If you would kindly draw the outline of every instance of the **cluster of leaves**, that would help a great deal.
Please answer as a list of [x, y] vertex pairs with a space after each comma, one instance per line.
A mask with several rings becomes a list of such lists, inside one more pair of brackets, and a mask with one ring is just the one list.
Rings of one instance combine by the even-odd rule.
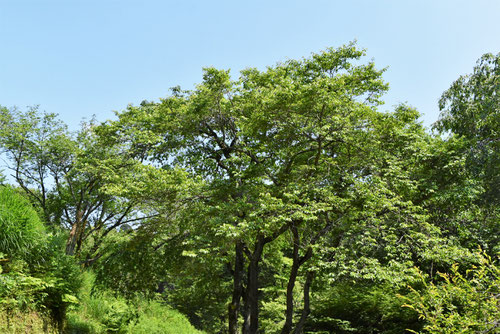
[[438, 273], [440, 279], [436, 282], [430, 281], [426, 275], [420, 274], [422, 289], [414, 289], [402, 298], [408, 303], [403, 305], [416, 311], [421, 319], [425, 320], [425, 324], [421, 333], [496, 333], [500, 327], [500, 267], [486, 254], [478, 252], [479, 263], [473, 266], [463, 274], [458, 264], [454, 264], [449, 273]]

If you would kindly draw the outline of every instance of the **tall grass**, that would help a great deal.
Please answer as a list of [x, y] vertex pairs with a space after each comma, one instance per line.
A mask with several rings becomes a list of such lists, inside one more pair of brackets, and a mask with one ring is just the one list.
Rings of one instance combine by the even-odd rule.
[[0, 186], [0, 253], [4, 253], [8, 256], [18, 256], [23, 257], [36, 245], [45, 238], [44, 227], [37, 214], [27, 199], [24, 198], [8, 186]]
[[83, 276], [83, 285], [80, 294], [80, 304], [68, 312], [67, 319], [66, 333], [73, 334], [96, 334], [113, 333], [148, 334], [152, 333], [159, 334], [199, 334], [203, 333], [194, 328], [189, 322], [185, 316], [158, 300], [149, 300], [139, 297], [128, 299], [114, 294], [109, 291], [93, 291], [95, 276], [90, 272], [85, 272]]

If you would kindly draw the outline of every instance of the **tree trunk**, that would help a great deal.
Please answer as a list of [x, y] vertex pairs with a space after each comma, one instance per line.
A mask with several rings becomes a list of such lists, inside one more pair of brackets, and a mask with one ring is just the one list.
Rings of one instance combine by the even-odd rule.
[[312, 283], [314, 276], [314, 272], [310, 271], [306, 273], [306, 281], [304, 287], [304, 307], [302, 311], [301, 317], [299, 321], [296, 326], [295, 331], [294, 329], [293, 334], [303, 334], [305, 322], [307, 318], [310, 313], [310, 287]]
[[76, 238], [76, 249], [75, 253], [77, 256], [80, 252], [84, 237], [85, 229], [87, 224], [87, 220], [85, 220], [81, 222], [80, 227], [78, 230], [78, 232]]
[[263, 248], [266, 242], [263, 237], [258, 237], [254, 252], [252, 254], [248, 267], [248, 271], [245, 307], [245, 315], [243, 327], [243, 334], [254, 334], [258, 333], [258, 323], [259, 311], [258, 300], [259, 286], [258, 282], [259, 266], [262, 254]]
[[297, 229], [294, 225], [291, 229], [293, 234], [293, 262], [287, 286], [286, 299], [286, 316], [285, 323], [282, 329], [281, 334], [287, 334], [291, 333], [293, 318], [293, 311], [294, 307], [293, 302], [293, 292], [298, 272], [299, 266], [299, 237]]
[[242, 296], [243, 292], [242, 283], [244, 262], [243, 249], [243, 245], [239, 240], [235, 246], [235, 263], [233, 277], [233, 291], [232, 300], [228, 307], [229, 334], [236, 334], [238, 331], [238, 319], [240, 308], [240, 303]]
[[81, 234], [80, 230], [81, 228], [81, 224], [83, 213], [81, 210], [78, 210], [76, 215], [76, 219], [72, 227], [66, 246], [66, 254], [69, 255], [74, 255], [75, 249], [79, 235]]
[[[305, 254], [301, 257], [299, 255], [299, 249], [301, 245], [298, 231], [297, 227], [294, 225], [290, 227], [293, 234], [293, 261], [291, 270], [287, 286], [287, 292], [286, 296], [287, 302], [286, 316], [285, 323], [282, 329], [281, 334], [288, 334], [292, 332], [293, 316], [294, 307], [293, 302], [293, 292], [296, 282], [299, 268], [312, 257], [313, 252], [311, 247], [308, 248]], [[304, 289], [304, 304], [306, 304], [305, 297], [306, 292]], [[308, 284], [306, 277], [306, 285]]]

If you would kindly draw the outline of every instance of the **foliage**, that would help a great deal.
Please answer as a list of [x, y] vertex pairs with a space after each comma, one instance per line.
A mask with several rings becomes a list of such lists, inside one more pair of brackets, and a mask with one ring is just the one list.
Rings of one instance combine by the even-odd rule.
[[88, 297], [81, 300], [80, 310], [70, 311], [68, 321], [68, 331], [70, 332], [75, 329], [84, 327], [85, 322], [90, 330], [91, 327], [94, 333], [126, 333], [126, 329], [129, 323], [134, 320], [137, 316], [134, 306], [129, 304], [126, 299], [115, 297], [110, 293], [99, 293], [96, 295]]
[[110, 233], [108, 240], [103, 245], [103, 255], [99, 262], [95, 264], [92, 268], [96, 275], [96, 284], [100, 289], [118, 291], [125, 296], [131, 297], [139, 293], [149, 297], [153, 297], [160, 281], [167, 279], [166, 278], [169, 259], [167, 261], [163, 253], [156, 251], [151, 236], [136, 234], [125, 231]]
[[51, 315], [42, 312], [30, 311], [31, 312], [17, 311], [7, 312], [0, 310], [0, 332], [3, 334], [16, 334], [20, 333], [31, 334], [60, 334], [60, 329], [50, 316]]
[[145, 302], [139, 303], [137, 307], [140, 311], [140, 315], [136, 322], [129, 325], [128, 329], [128, 333], [134, 334], [165, 333], [194, 334], [203, 332], [197, 330], [191, 325], [189, 323], [184, 316], [165, 305], [157, 301], [153, 301], [149, 302]]
[[452, 236], [457, 238], [462, 244], [470, 249], [480, 247], [493, 256], [500, 250], [500, 226], [498, 222], [500, 218], [499, 194], [500, 184], [500, 143], [499, 139], [500, 123], [500, 90], [500, 55], [485, 54], [478, 61], [471, 74], [459, 77], [442, 96], [439, 104], [441, 111], [440, 119], [435, 123], [434, 128], [449, 135], [446, 139], [436, 150], [428, 162], [433, 164], [426, 169], [427, 175], [434, 174], [432, 178], [434, 184], [427, 184], [427, 189], [435, 192], [426, 201], [434, 216], [436, 224], [441, 226]]
[[9, 257], [13, 256], [26, 259], [27, 254], [45, 239], [44, 227], [37, 214], [28, 201], [19, 195], [11, 188], [7, 186], [0, 186], [0, 252], [5, 254]]
[[19, 310], [24, 311], [28, 308], [36, 309], [39, 308], [43, 308], [43, 303], [45, 299], [48, 296], [47, 289], [54, 287], [53, 282], [48, 282], [42, 279], [30, 276], [18, 271], [19, 269], [8, 273], [4, 273], [0, 275], [0, 309], [7, 310]]
[[66, 234], [61, 233], [50, 235], [48, 242], [40, 247], [36, 256], [32, 256], [33, 260], [39, 258], [40, 262], [30, 264], [30, 270], [33, 275], [53, 284], [47, 290], [47, 296], [44, 301], [45, 307], [51, 311], [54, 317], [60, 321], [64, 320], [67, 308], [72, 305], [78, 303], [77, 295], [81, 284], [81, 274], [80, 267], [76, 262], [74, 257], [70, 256], [65, 253], [66, 239]]
[[479, 59], [472, 74], [462, 76], [454, 82], [448, 90], [444, 92], [440, 100], [439, 105], [442, 112], [434, 127], [441, 131], [447, 131], [466, 140], [462, 151], [468, 156], [468, 167], [483, 183], [485, 190], [484, 199], [491, 205], [499, 205], [500, 195], [500, 148], [500, 53], [496, 55], [486, 54]]
[[439, 273], [440, 280], [436, 282], [429, 281], [425, 275], [421, 274], [422, 290], [413, 288], [411, 293], [403, 297], [406, 302], [405, 306], [416, 311], [421, 319], [426, 320], [422, 333], [495, 333], [500, 326], [500, 267], [486, 254], [480, 252], [480, 263], [462, 273], [458, 264], [454, 264], [449, 273]]
[[50, 315], [53, 321], [57, 323], [63, 323], [67, 307], [79, 302], [76, 296], [80, 281], [79, 278], [79, 269], [74, 263], [71, 258], [61, 259], [66, 256], [62, 252], [60, 257], [53, 258], [49, 259], [50, 263], [43, 267], [39, 266], [35, 271], [29, 269], [29, 265], [21, 261], [15, 261], [9, 264], [8, 272], [0, 274], [0, 309], [4, 310], [10, 313], [19, 311], [24, 312], [37, 311], [44, 312]]
[[310, 319], [305, 327], [308, 332], [349, 333], [391, 333], [396, 334], [403, 333], [408, 328], [421, 328], [416, 315], [408, 309], [402, 308], [403, 302], [396, 295], [398, 291], [407, 290], [384, 284], [352, 284], [348, 282], [340, 282], [312, 296], [314, 301]]
[[140, 333], [201, 333], [189, 324], [184, 316], [157, 300], [149, 300], [138, 295], [130, 299], [118, 296], [109, 291], [97, 290], [94, 285], [95, 275], [87, 271], [84, 275], [84, 283], [80, 293], [81, 299], [80, 304], [72, 308], [68, 314], [66, 333], [90, 333], [94, 334], [105, 333], [129, 333], [133, 334]]
[[124, 231], [111, 234], [109, 239], [103, 246], [103, 257], [92, 268], [96, 276], [96, 289], [105, 290], [119, 291], [122, 296], [132, 298], [138, 294], [150, 298], [156, 296], [158, 292], [162, 293], [165, 300], [176, 309], [187, 315], [191, 323], [198, 327], [215, 330], [221, 327], [229, 286], [229, 278], [220, 277], [221, 267], [215, 262], [206, 262], [185, 252], [191, 251], [190, 245], [185, 245], [187, 237], [170, 238], [166, 240], [161, 240], [159, 235], [150, 235], [148, 231], [139, 230], [134, 233]]
[[[362, 62], [365, 52], [352, 43], [336, 49], [330, 48], [302, 59], [282, 62], [262, 70], [247, 68], [234, 79], [228, 70], [205, 68], [202, 82], [191, 92], [176, 87], [161, 101], [128, 106], [114, 121], [86, 123], [74, 134], [55, 116], [32, 107], [25, 111], [0, 107], [0, 144], [18, 188], [0, 187], [0, 304], [6, 312], [34, 309], [48, 311], [61, 322], [68, 313], [68, 331], [94, 333], [197, 332], [172, 307], [186, 315], [193, 324], [210, 332], [299, 334], [306, 332], [371, 333], [423, 332], [497, 331], [499, 268], [489, 257], [500, 251], [499, 161], [499, 119], [500, 55], [483, 55], [471, 75], [460, 77], [440, 98], [441, 115], [435, 127], [443, 137], [428, 132], [419, 121], [420, 112], [407, 105], [397, 105], [392, 112], [380, 112], [381, 97], [388, 88], [374, 62]], [[96, 273], [86, 272], [83, 280], [76, 261]], [[479, 245], [486, 253], [473, 254]], [[36, 212], [47, 225], [47, 233]]]
[[33, 203], [41, 210], [43, 219], [51, 226], [67, 228], [71, 231], [68, 236], [66, 251], [69, 255], [79, 254], [84, 242], [92, 235], [96, 235], [86, 255], [86, 263], [90, 263], [100, 256], [99, 251], [100, 244], [111, 231], [123, 225], [140, 223], [143, 219], [160, 214], [152, 206], [146, 207], [142, 204], [149, 202], [148, 190], [154, 186], [157, 192], [162, 192], [164, 202], [168, 198], [174, 200], [178, 192], [177, 186], [182, 180], [182, 172], [178, 171], [166, 172], [141, 164], [141, 157], [127, 149], [127, 146], [109, 145], [110, 141], [96, 135], [95, 131], [96, 125], [94, 121], [83, 123], [81, 130], [71, 134], [55, 114], [41, 112], [35, 107], [23, 112], [15, 108], [9, 109], [0, 107], [0, 148], [5, 152], [9, 162], [8, 168], [12, 170], [15, 181]]
[[5, 186], [0, 186], [0, 303], [0, 308], [11, 310], [23, 310], [31, 306], [40, 306], [47, 295], [47, 290], [52, 284], [40, 278], [31, 276], [27, 269], [28, 265], [26, 261], [31, 260], [31, 255], [38, 251], [37, 247], [42, 245], [47, 239], [43, 225], [35, 211], [27, 200], [15, 192], [12, 188]]
[[47, 234], [43, 225], [30, 203], [13, 189], [8, 187], [0, 187], [0, 220], [2, 224], [0, 244], [3, 252], [0, 253], [0, 309], [8, 313], [31, 312], [39, 311], [45, 314], [49, 314], [54, 322], [61, 324], [64, 318], [66, 307], [77, 302], [76, 293], [79, 287], [80, 279], [79, 269], [72, 258], [64, 255], [64, 235], [55, 235]]

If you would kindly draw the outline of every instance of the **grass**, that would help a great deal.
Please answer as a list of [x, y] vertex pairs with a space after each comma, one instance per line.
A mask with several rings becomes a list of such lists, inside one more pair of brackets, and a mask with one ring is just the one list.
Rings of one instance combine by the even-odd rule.
[[58, 329], [49, 316], [35, 311], [25, 312], [18, 311], [8, 312], [5, 310], [0, 310], [0, 333], [5, 334], [38, 334], [42, 333], [47, 334], [54, 334], [59, 333]]
[[113, 295], [109, 292], [91, 293], [94, 277], [92, 273], [86, 272], [84, 276], [84, 282], [80, 297], [80, 304], [68, 312], [67, 317], [66, 334], [101, 334], [105, 333], [156, 334], [199, 334], [203, 333], [192, 326], [185, 316], [158, 300], [148, 300], [138, 297], [132, 300], [128, 300], [122, 297]]
[[31, 205], [28, 200], [17, 193], [12, 188], [0, 185], [0, 252], [9, 256], [18, 255], [24, 255], [44, 238], [44, 227], [36, 212]]
[[128, 333], [141, 334], [157, 333], [188, 334], [203, 333], [195, 329], [189, 322], [184, 315], [164, 305], [157, 301], [150, 301], [148, 302], [143, 302], [140, 306], [140, 315], [135, 323], [131, 323], [128, 327]]

